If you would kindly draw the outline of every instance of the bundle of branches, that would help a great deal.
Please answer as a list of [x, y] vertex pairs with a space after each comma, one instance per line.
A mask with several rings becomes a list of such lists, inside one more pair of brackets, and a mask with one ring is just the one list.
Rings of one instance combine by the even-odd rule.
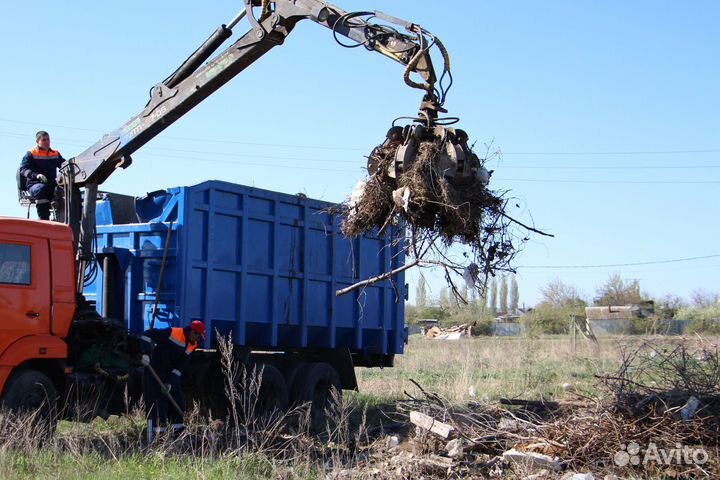
[[[360, 200], [350, 204], [343, 229], [346, 236], [355, 236], [368, 232], [375, 228], [382, 228], [393, 214], [401, 215], [408, 225], [437, 232], [448, 244], [458, 240], [467, 244], [476, 244], [483, 239], [483, 226], [494, 229], [498, 227], [496, 219], [502, 212], [504, 202], [501, 196], [487, 189], [484, 180], [477, 176], [457, 180], [445, 178], [438, 160], [441, 144], [437, 140], [423, 142], [420, 146], [416, 161], [412, 163], [411, 168], [396, 179], [392, 179], [386, 174], [394, 159], [399, 145], [376, 148], [371, 155], [369, 163], [378, 165], [377, 172], [366, 183]], [[501, 244], [499, 254], [510, 246]]]
[[[540, 412], [529, 407], [544, 402], [511, 400], [499, 403], [520, 407], [519, 409], [501, 408], [488, 403], [451, 404], [435, 394], [424, 390], [417, 384], [420, 395], [408, 395], [409, 399], [398, 403], [398, 414], [412, 416], [413, 412], [422, 412], [433, 420], [424, 426], [436, 434], [421, 437], [427, 450], [441, 450], [445, 444], [437, 434], [439, 425], [452, 433], [446, 438], [457, 438], [463, 445], [465, 463], [478, 461], [472, 455], [485, 454], [499, 458], [512, 451], [517, 455], [540, 455], [564, 469], [591, 471], [595, 473], [631, 473], [669, 475], [679, 478], [717, 477], [720, 473], [718, 450], [720, 434], [718, 418], [698, 415], [684, 421], [672, 409], [650, 411], [638, 416], [629, 416], [618, 411], [613, 404], [596, 401], [571, 402], [564, 406], [572, 408], [552, 408]], [[708, 455], [699, 462], [686, 461], [684, 447], [691, 451], [700, 448]], [[674, 455], [669, 464], [656, 455]], [[632, 454], [639, 460], [635, 464], [629, 460]]]
[[[640, 474], [669, 474], [668, 466], [657, 460], [643, 462], [644, 457], [660, 450], [667, 452], [678, 451], [678, 445], [689, 448], [701, 445], [708, 454], [707, 461], [700, 464], [673, 462], [674, 478], [696, 478], [708, 476], [709, 471], [718, 474], [717, 441], [717, 423], [714, 428], [706, 419], [696, 418], [686, 421], [679, 420], [666, 412], [662, 414], [648, 414], [635, 418], [625, 416], [604, 405], [597, 403], [595, 407], [576, 411], [561, 419], [538, 426], [538, 435], [555, 447], [552, 453], [559, 456], [570, 469], [588, 469], [594, 472], [616, 472], [637, 469]], [[627, 463], [623, 457], [626, 453], [637, 456], [639, 463]]]
[[623, 360], [616, 374], [602, 376], [601, 380], [614, 398], [613, 407], [621, 413], [632, 416], [669, 412], [686, 419], [696, 416], [716, 418], [720, 416], [720, 355], [717, 345], [701, 337], [694, 341], [685, 340], [675, 343], [661, 343], [646, 341], [631, 349], [624, 349]]
[[[405, 172], [399, 173], [392, 179], [387, 172], [394, 170], [393, 166], [399, 143], [376, 147], [368, 160], [375, 173], [358, 183], [343, 209], [344, 220], [342, 231], [348, 237], [353, 237], [379, 229], [381, 233], [390, 225], [405, 225], [411, 258], [407, 263], [407, 267], [418, 265], [439, 265], [445, 269], [446, 277], [457, 299], [460, 293], [451, 279], [452, 271], [464, 278], [469, 287], [476, 288], [482, 293], [487, 278], [501, 272], [512, 272], [511, 261], [527, 237], [510, 227], [514, 225], [529, 231], [542, 233], [515, 220], [506, 213], [508, 199], [504, 198], [506, 193], [492, 191], [487, 186], [489, 174], [478, 164], [479, 175], [449, 178], [444, 174], [447, 166], [440, 161], [442, 140], [424, 140], [419, 147], [417, 157]], [[462, 245], [462, 253], [453, 258], [448, 254], [450, 245]], [[486, 161], [500, 152], [490, 152], [488, 146]]]
[[[674, 474], [679, 478], [690, 478], [720, 473], [717, 455], [720, 433], [720, 360], [717, 345], [700, 338], [696, 341], [660, 342], [645, 341], [630, 349], [624, 349], [621, 365], [616, 373], [599, 377], [602, 384], [611, 396], [610, 402], [598, 403], [594, 407], [540, 427], [542, 435], [563, 446], [562, 456], [572, 465], [598, 469], [617, 468], [616, 455], [631, 454], [641, 458], [660, 449], [666, 452], [677, 452], [680, 447], [702, 447], [709, 456], [703, 464], [692, 464], [686, 461]], [[638, 467], [648, 474], [654, 467], [660, 473], [664, 469], [660, 461], [649, 464], [644, 463]], [[636, 452], [629, 451], [631, 443]]]

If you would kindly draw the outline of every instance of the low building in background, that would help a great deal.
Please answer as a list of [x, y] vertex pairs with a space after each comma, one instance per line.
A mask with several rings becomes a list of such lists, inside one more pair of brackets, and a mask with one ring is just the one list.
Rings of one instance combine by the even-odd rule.
[[638, 333], [636, 330], [641, 320], [654, 316], [654, 302], [650, 301], [639, 304], [603, 306], [592, 306], [584, 308], [587, 320], [596, 335], [602, 335], [625, 334]]
[[492, 336], [519, 336], [523, 334], [523, 326], [521, 323], [521, 318], [528, 314], [533, 309], [516, 309], [516, 310], [498, 315], [495, 318], [495, 322], [492, 326]]

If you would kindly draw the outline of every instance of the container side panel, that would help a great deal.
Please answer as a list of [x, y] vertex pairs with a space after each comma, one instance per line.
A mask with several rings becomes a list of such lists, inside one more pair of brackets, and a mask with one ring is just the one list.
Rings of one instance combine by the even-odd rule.
[[248, 245], [250, 249], [247, 253], [247, 266], [249, 269], [262, 270], [273, 269], [273, 223], [254, 219], [250, 219], [248, 223]]
[[232, 216], [221, 214], [215, 214], [215, 228], [218, 233], [214, 236], [210, 252], [210, 259], [214, 266], [220, 267], [223, 265], [230, 267], [238, 266], [241, 262], [241, 218], [236, 216]]
[[330, 311], [329, 307], [331, 300], [330, 284], [326, 281], [310, 281], [308, 284], [308, 297], [310, 317], [308, 320], [308, 326], [320, 326], [327, 327], [330, 322]]
[[308, 241], [310, 245], [309, 251], [310, 257], [308, 260], [308, 273], [320, 275], [332, 275], [332, 238], [329, 234], [322, 230], [311, 229], [308, 234], [309, 236]]
[[214, 198], [215, 207], [219, 210], [224, 210], [238, 212], [242, 210], [243, 196], [235, 192], [224, 191], [218, 189]]
[[363, 328], [375, 329], [381, 326], [383, 307], [382, 299], [385, 289], [381, 287], [371, 286], [361, 289], [358, 300], [359, 306], [359, 320]]
[[310, 207], [310, 214], [309, 216], [311, 224], [311, 228], [315, 228], [323, 230], [328, 231], [332, 230], [334, 222], [333, 217], [329, 214], [328, 209], [329, 205], [326, 205], [320, 208], [314, 207]]
[[[347, 294], [336, 298], [336, 325], [341, 328], [349, 328], [351, 329], [355, 327], [357, 316], [356, 310], [358, 306], [355, 295], [353, 294]], [[349, 283], [338, 283], [336, 288], [343, 288], [349, 286]]]
[[186, 315], [192, 318], [203, 318], [206, 307], [205, 300], [207, 296], [202, 293], [207, 291], [207, 269], [202, 267], [195, 267], [190, 269], [190, 275], [187, 283], [189, 292], [193, 292], [187, 296], [185, 308]]
[[195, 190], [193, 197], [191, 200], [193, 205], [198, 206], [203, 206], [207, 207], [209, 204], [209, 189], [201, 189], [199, 190]]
[[304, 243], [303, 240], [303, 228], [293, 225], [281, 224], [279, 227], [279, 243], [280, 247], [277, 253], [277, 257], [278, 267], [281, 272], [287, 275], [294, 276], [302, 272]]
[[278, 209], [278, 214], [282, 222], [295, 222], [303, 217], [303, 208], [301, 205], [288, 203], [289, 202], [279, 202]]
[[303, 284], [301, 280], [292, 278], [281, 278], [278, 282], [277, 286], [276, 305], [276, 312], [277, 320], [279, 325], [294, 326], [300, 326], [300, 320], [299, 314], [302, 310]]
[[209, 320], [215, 321], [217, 320], [238, 321], [238, 310], [236, 302], [239, 297], [239, 274], [235, 272], [231, 272], [216, 270], [212, 272], [213, 278], [211, 282], [215, 289], [209, 293], [209, 307], [208, 311], [210, 316]]
[[190, 214], [190, 222], [188, 236], [189, 240], [188, 245], [189, 260], [199, 262], [206, 262], [208, 249], [207, 246], [207, 237], [206, 233], [208, 228], [208, 212], [194, 208]]
[[274, 216], [275, 210], [275, 204], [272, 198], [265, 198], [258, 196], [254, 195], [248, 197], [248, 203], [247, 214], [254, 216]]
[[386, 246], [384, 241], [370, 236], [362, 238], [362, 247], [360, 250], [360, 267], [363, 277], [366, 278], [377, 276], [385, 272], [385, 250]]
[[246, 310], [248, 314], [247, 322], [266, 324], [271, 323], [270, 314], [271, 310], [272, 288], [272, 277], [268, 275], [247, 274], [247, 293], [246, 298], [248, 302]]
[[[333, 256], [333, 260], [335, 269], [335, 273], [339, 280], [350, 282], [352, 280], [357, 278], [357, 269], [358, 259], [356, 255], [358, 240], [345, 240], [338, 242]], [[349, 283], [342, 286], [348, 286], [351, 284]]]

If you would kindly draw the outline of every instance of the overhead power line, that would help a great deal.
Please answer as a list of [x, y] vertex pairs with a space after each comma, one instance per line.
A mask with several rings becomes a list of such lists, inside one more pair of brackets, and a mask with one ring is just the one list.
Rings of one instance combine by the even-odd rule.
[[[368, 148], [340, 146], [318, 145], [292, 144], [257, 142], [242, 140], [216, 139], [185, 137], [163, 136], [164, 139], [219, 144], [229, 144], [255, 146], [293, 148], [308, 149], [331, 150], [346, 150], [351, 151], [364, 150]], [[5, 122], [18, 124], [29, 125], [39, 128], [56, 128], [101, 133], [107, 133], [106, 130], [84, 128], [34, 122], [20, 121], [0, 118], [0, 121]]]
[[559, 183], [566, 184], [667, 184], [671, 185], [684, 184], [719, 184], [720, 180], [693, 180], [687, 181], [679, 180], [645, 181], [623, 180], [575, 180], [553, 179], [534, 179], [512, 178], [507, 178], [493, 177], [493, 180], [512, 182], [525, 182], [546, 183], [555, 184]]
[[677, 259], [659, 260], [627, 263], [607, 264], [585, 265], [529, 265], [516, 267], [519, 269], [575, 269], [598, 268], [608, 268], [625, 267], [651, 265], [688, 262], [720, 257], [720, 254], [712, 254], [702, 256], [682, 258]]
[[[720, 153], [720, 149], [713, 149], [708, 149], [630, 150], [586, 151], [565, 151], [543, 152], [538, 151], [500, 152], [504, 156], [549, 156], [553, 155], [574, 156], [616, 156], [649, 155], [694, 154]], [[246, 140], [238, 140], [164, 136], [164, 139], [207, 143], [226, 144], [289, 148], [332, 150], [367, 151], [366, 147], [296, 144], [275, 143], [267, 142], [258, 142]], [[33, 126], [37, 128], [57, 128], [80, 131], [103, 133], [107, 133], [107, 130], [54, 124], [48, 124], [35, 121], [25, 121], [12, 119], [0, 118], [0, 122], [4, 122], [16, 124]]]
[[596, 156], [637, 155], [655, 155], [678, 154], [718, 153], [720, 153], [720, 149], [682, 149], [680, 150], [675, 150], [623, 151], [597, 151], [543, 152], [507, 152], [501, 151], [502, 155], [528, 155], [526, 156], [557, 155], [586, 156]]
[[[232, 152], [220, 152], [161, 147], [145, 146], [139, 154], [156, 157], [217, 163], [238, 166], [247, 166], [270, 167], [356, 174], [364, 162], [358, 160], [299, 157]], [[560, 184], [577, 184], [638, 185], [719, 184], [720, 180], [604, 180], [511, 178], [493, 177], [497, 181]], [[687, 169], [695, 170], [720, 168], [720, 165], [684, 165], [606, 166], [572, 165], [568, 166], [554, 165], [504, 165], [499, 169], [530, 169], [589, 170], [593, 169], [624, 170], [634, 169], [645, 170], [657, 169], [661, 170], [668, 169], [674, 170]], [[302, 148], [322, 148], [319, 146], [280, 144], [207, 139], [215, 143], [233, 143], [245, 145]], [[655, 153], [720, 152], [720, 150], [673, 150], [675, 151], [633, 152], [574, 152], [578, 154], [587, 154], [596, 153], [600, 154]], [[76, 139], [66, 139], [60, 137], [61, 142], [83, 147], [91, 143]], [[101, 130], [57, 125], [45, 125], [51, 127], [64, 128], [85, 131], [99, 132]], [[27, 138], [23, 134], [12, 132], [0, 132], [0, 136], [11, 138]], [[30, 122], [0, 118], [4, 122], [32, 125], [37, 126], [38, 122]], [[329, 163], [340, 168], [313, 167], [312, 162]], [[275, 162], [261, 163], [253, 160], [276, 160], [294, 162], [291, 164], [279, 164]], [[225, 157], [226, 161], [216, 158], [198, 157], [198, 155]], [[344, 148], [338, 147], [322, 146], [323, 149], [331, 150]], [[166, 139], [182, 139], [179, 137], [162, 137]], [[168, 154], [164, 152], [184, 154], [189, 156]], [[236, 161], [232, 158], [248, 159]], [[185, 140], [206, 140], [181, 138]], [[348, 147], [347, 150], [360, 150]], [[349, 166], [354, 164], [355, 168]]]
[[[623, 165], [619, 166], [605, 165], [504, 165], [496, 167], [501, 170], [512, 169], [526, 169], [579, 170], [652, 170], [656, 169], [663, 170], [713, 169], [720, 168], [720, 164], [692, 165]], [[222, 152], [164, 147], [145, 146], [142, 150], [142, 154], [148, 150], [152, 151], [173, 152], [185, 154], [214, 155], [212, 156], [258, 158], [298, 161], [326, 162], [336, 164], [344, 163], [357, 164], [357, 160], [339, 159], [327, 159], [270, 155], [261, 155], [240, 153], [232, 151], [226, 151]], [[55, 137], [62, 143], [80, 146], [85, 146], [91, 142], [63, 137]], [[0, 131], [0, 136], [5, 136], [11, 138], [23, 138], [27, 136], [17, 133]]]
[[[146, 146], [140, 150], [139, 155], [196, 160], [212, 161], [223, 163], [237, 163], [241, 164], [243, 162], [237, 162], [221, 161], [217, 159], [212, 159], [200, 158], [196, 155], [208, 155], [233, 158], [267, 159], [276, 160], [283, 160], [297, 162], [317, 162], [337, 164], [346, 164], [361, 165], [364, 163], [362, 156], [358, 156], [358, 160], [346, 160], [300, 157], [254, 154], [250, 154], [234, 152], [218, 152], [180, 149], [160, 147], [152, 147]], [[87, 145], [79, 140], [60, 139], [60, 142], [65, 144], [82, 146]], [[0, 132], [0, 137], [17, 138], [19, 135], [12, 133]], [[175, 152], [194, 156], [183, 156], [153, 153], [154, 152]]]
[[[364, 168], [364, 162], [360, 157], [356, 160], [344, 160], [320, 158], [285, 156], [230, 152], [218, 152], [146, 146], [137, 154], [151, 157], [224, 164], [234, 166], [244, 166], [267, 167], [353, 174], [356, 174]], [[556, 184], [604, 184], [611, 185], [626, 184], [630, 185], [641, 184], [675, 185], [682, 184], [719, 184], [720, 180], [591, 180], [559, 179], [538, 179], [493, 177], [494, 181], [513, 182], [522, 182]], [[80, 140], [62, 139], [63, 143], [84, 147], [86, 144]], [[24, 138], [24, 135], [0, 131], [0, 137], [17, 138]], [[331, 164], [341, 168], [330, 168], [311, 165], [317, 163]], [[274, 161], [294, 162], [290, 164], [281, 164]], [[273, 160], [273, 162], [260, 163], [261, 160]], [[207, 155], [223, 158], [208, 158]], [[508, 168], [504, 166], [500, 169]]]
[[595, 166], [581, 165], [508, 165], [504, 164], [496, 168], [503, 170], [506, 169], [522, 169], [524, 170], [531, 169], [576, 170], [653, 170], [657, 169], [662, 170], [666, 169], [675, 170], [700, 169], [711, 169], [720, 168], [720, 164], [692, 165], [629, 165], [614, 166], [610, 165]]

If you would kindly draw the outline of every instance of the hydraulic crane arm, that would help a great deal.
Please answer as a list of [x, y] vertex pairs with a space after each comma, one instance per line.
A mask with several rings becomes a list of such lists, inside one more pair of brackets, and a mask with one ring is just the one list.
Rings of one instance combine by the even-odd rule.
[[[421, 76], [425, 84], [413, 84], [427, 90], [432, 97], [436, 79], [428, 50], [431, 42], [417, 26], [380, 13], [367, 12], [347, 13], [338, 8], [317, 0], [277, 0], [269, 4], [275, 7], [262, 18], [255, 18], [251, 0], [245, 0], [245, 9], [228, 24], [218, 28], [208, 40], [167, 79], [153, 88], [150, 100], [144, 109], [118, 129], [103, 136], [100, 140], [73, 159], [73, 182], [77, 187], [90, 183], [101, 184], [118, 168], [130, 166], [132, 154], [274, 47], [281, 44], [300, 20], [311, 20], [390, 58], [404, 65]], [[246, 15], [254, 27], [210, 62], [201, 66], [223, 42], [232, 35], [232, 28]], [[361, 14], [372, 14], [384, 20], [391, 20], [418, 32], [412, 35], [403, 34], [363, 19]], [[417, 41], [418, 36], [422, 37], [421, 43]]]
[[[437, 79], [429, 53], [431, 47], [437, 45], [443, 54], [445, 61], [445, 73], [449, 73], [448, 57], [441, 43], [417, 25], [377, 12], [348, 13], [335, 6], [316, 0], [244, 0], [244, 8], [229, 24], [220, 26], [172, 75], [152, 89], [150, 99], [144, 109], [118, 129], [105, 135], [95, 144], [67, 162], [63, 170], [63, 181], [69, 198], [65, 217], [75, 233], [78, 246], [78, 292], [82, 292], [83, 276], [86, 264], [93, 259], [92, 242], [95, 232], [95, 204], [98, 187], [118, 168], [127, 168], [132, 162], [131, 155], [169, 126], [277, 45], [281, 45], [299, 21], [310, 20], [331, 30], [335, 36], [342, 35], [367, 48], [378, 52], [406, 66], [404, 78], [407, 85], [424, 90], [421, 113], [430, 127], [438, 113], [443, 111], [444, 92], [436, 90]], [[207, 63], [207, 61], [232, 34], [232, 29], [246, 16], [253, 28]], [[403, 33], [385, 23], [391, 23], [404, 28], [408, 33]], [[423, 80], [418, 82], [409, 77], [413, 72]], [[384, 24], [373, 22], [373, 18], [384, 20]], [[85, 188], [84, 197], [80, 195], [80, 186]]]

